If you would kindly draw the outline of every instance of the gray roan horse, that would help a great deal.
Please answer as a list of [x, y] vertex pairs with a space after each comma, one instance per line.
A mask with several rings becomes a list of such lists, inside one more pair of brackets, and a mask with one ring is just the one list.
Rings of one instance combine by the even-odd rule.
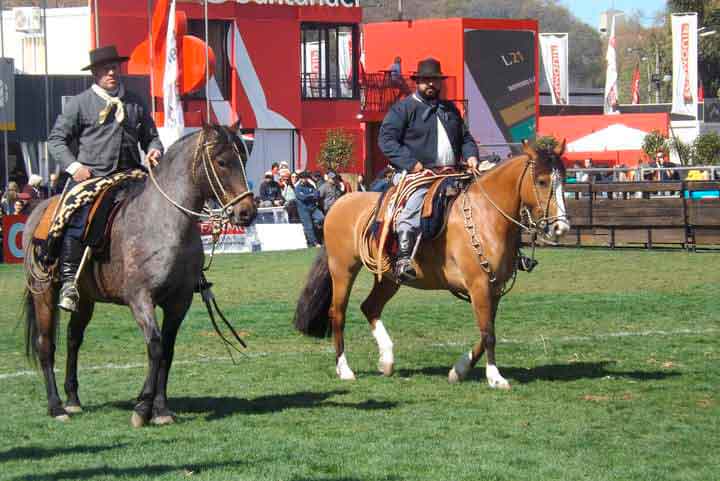
[[[54, 371], [55, 342], [59, 319], [57, 304], [59, 286], [55, 283], [42, 286], [31, 276], [26, 262], [29, 289], [25, 293], [26, 355], [39, 359], [46, 383], [49, 415], [62, 420], [68, 419], [68, 413], [82, 412], [78, 391], [77, 365], [79, 349], [96, 302], [107, 302], [129, 306], [146, 342], [149, 361], [147, 377], [132, 416], [132, 425], [138, 427], [150, 421], [156, 424], [173, 423], [174, 416], [167, 406], [166, 388], [178, 329], [193, 300], [193, 293], [201, 277], [204, 255], [196, 217], [189, 211], [200, 212], [208, 199], [216, 199], [224, 208], [225, 218], [235, 224], [248, 226], [256, 215], [252, 193], [248, 191], [243, 158], [234, 127], [205, 126], [202, 130], [182, 138], [171, 147], [153, 172], [158, 185], [149, 180], [129, 193], [128, 199], [116, 216], [112, 227], [109, 261], [86, 266], [78, 281], [81, 298], [78, 312], [72, 314], [67, 333], [68, 350], [65, 383], [67, 402], [64, 406], [58, 393]], [[24, 241], [25, 253], [30, 252], [32, 236], [48, 201], [35, 208], [28, 221]], [[155, 315], [155, 306], [161, 307], [164, 315], [161, 329]]]

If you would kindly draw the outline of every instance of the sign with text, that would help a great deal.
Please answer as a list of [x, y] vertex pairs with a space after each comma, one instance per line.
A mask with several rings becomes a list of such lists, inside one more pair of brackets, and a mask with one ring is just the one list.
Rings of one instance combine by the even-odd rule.
[[273, 6], [273, 5], [282, 6], [309, 6], [332, 7], [343, 7], [347, 8], [360, 7], [360, 0], [209, 0], [209, 3], [214, 4], [220, 4], [228, 2], [234, 2], [240, 4], [251, 4]]
[[672, 14], [673, 73], [672, 78], [673, 93], [672, 100], [672, 113], [696, 118], [698, 98], [697, 94], [698, 80], [698, 66], [697, 62], [698, 52], [697, 13]]
[[6, 263], [18, 264], [23, 262], [24, 255], [22, 245], [24, 228], [27, 220], [27, 216], [21, 215], [9, 215], [2, 218], [3, 236], [3, 261]]

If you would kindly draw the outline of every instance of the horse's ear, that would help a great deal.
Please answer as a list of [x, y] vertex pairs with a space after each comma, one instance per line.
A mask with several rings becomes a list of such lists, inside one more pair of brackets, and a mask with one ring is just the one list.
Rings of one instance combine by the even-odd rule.
[[523, 139], [522, 144], [522, 148], [524, 153], [528, 155], [531, 159], [535, 159], [538, 157], [537, 152], [531, 145], [529, 141], [527, 139]]
[[566, 146], [566, 140], [564, 137], [561, 142], [557, 144], [555, 148], [554, 149], [554, 154], [558, 156], [562, 156], [565, 152]]

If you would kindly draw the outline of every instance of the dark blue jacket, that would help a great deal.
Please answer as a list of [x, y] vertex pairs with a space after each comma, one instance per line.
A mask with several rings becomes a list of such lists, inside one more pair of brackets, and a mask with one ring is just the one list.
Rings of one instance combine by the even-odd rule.
[[320, 195], [317, 189], [316, 189], [310, 184], [304, 183], [302, 181], [295, 185], [295, 192], [296, 198], [299, 204], [305, 207], [309, 208], [313, 208], [317, 206], [320, 198]]
[[479, 155], [476, 143], [466, 126], [459, 111], [452, 102], [440, 100], [436, 107], [419, 100], [419, 96], [411, 95], [393, 105], [384, 120], [380, 129], [378, 141], [381, 151], [388, 157], [390, 164], [398, 170], [411, 170], [418, 160], [425, 165], [432, 165], [436, 161], [438, 140], [437, 127], [437, 119], [439, 118], [446, 131], [457, 160]]
[[282, 191], [280, 185], [276, 181], [272, 180], [266, 180], [259, 186], [260, 201], [268, 201], [272, 202], [278, 200], [283, 200]]

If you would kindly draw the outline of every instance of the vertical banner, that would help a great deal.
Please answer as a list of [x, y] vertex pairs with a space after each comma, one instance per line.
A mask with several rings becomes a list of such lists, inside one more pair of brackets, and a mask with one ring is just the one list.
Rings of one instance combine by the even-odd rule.
[[163, 81], [163, 97], [164, 119], [164, 126], [167, 132], [165, 139], [167, 143], [166, 147], [177, 140], [182, 134], [184, 130], [184, 119], [182, 105], [179, 93], [178, 78], [178, 60], [176, 40], [175, 0], [172, 0], [168, 17], [168, 23], [165, 50], [165, 67]]
[[12, 58], [0, 58], [0, 131], [13, 131], [16, 129], [15, 122], [15, 91], [14, 62]]
[[633, 73], [632, 81], [631, 88], [632, 86], [631, 95], [631, 102], [633, 105], [640, 104], [640, 72], [639, 65], [637, 65]]
[[615, 14], [611, 19], [611, 25], [606, 56], [607, 65], [604, 98], [604, 114], [619, 114], [618, 103], [617, 66], [616, 59]]
[[689, 116], [696, 118], [698, 101], [697, 92], [698, 79], [697, 50], [698, 37], [697, 32], [697, 13], [681, 13], [672, 15], [673, 79], [672, 113]]
[[568, 38], [568, 33], [545, 33], [539, 35], [540, 46], [544, 70], [547, 82], [550, 88], [552, 99], [554, 105], [558, 104], [565, 105], [569, 104]]

